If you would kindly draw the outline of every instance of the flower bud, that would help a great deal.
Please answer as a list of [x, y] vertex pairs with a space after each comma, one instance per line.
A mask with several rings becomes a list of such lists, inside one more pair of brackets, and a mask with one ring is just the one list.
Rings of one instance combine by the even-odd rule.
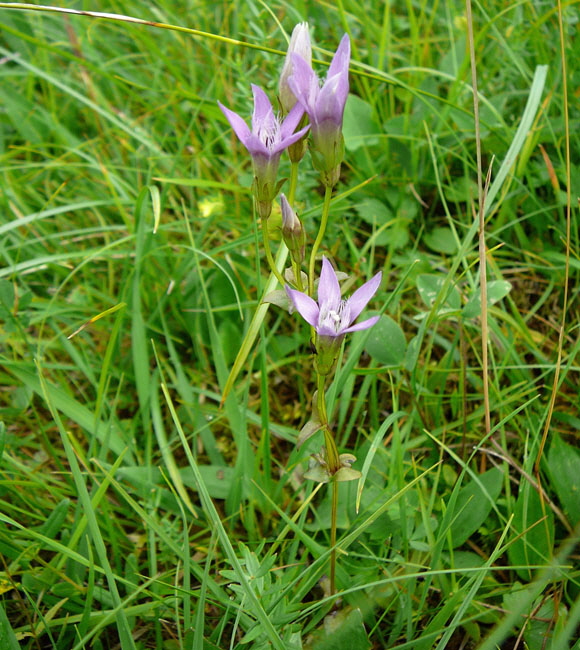
[[280, 201], [282, 216], [282, 234], [284, 241], [290, 252], [292, 258], [299, 266], [304, 259], [305, 243], [305, 233], [301, 222], [294, 211], [293, 211], [284, 194], [280, 194]]
[[306, 22], [297, 24], [292, 33], [291, 39], [279, 81], [279, 98], [283, 113], [287, 114], [293, 107], [298, 100], [288, 84], [288, 78], [294, 74], [292, 55], [298, 53], [310, 66], [312, 59], [311, 45], [308, 28], [308, 24]]

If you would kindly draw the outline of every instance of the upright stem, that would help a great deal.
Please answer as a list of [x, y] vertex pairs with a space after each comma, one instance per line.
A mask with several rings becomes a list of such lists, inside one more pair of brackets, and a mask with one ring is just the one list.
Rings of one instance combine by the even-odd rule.
[[337, 480], [332, 480], [332, 493], [331, 516], [330, 544], [331, 548], [330, 561], [330, 594], [334, 595], [336, 591], [335, 579], [336, 573], [336, 545], [338, 498], [338, 486], [339, 484]]
[[289, 203], [292, 208], [294, 207], [295, 196], [296, 192], [298, 175], [298, 171], [299, 163], [298, 162], [294, 163], [291, 163], [291, 174], [290, 178], [289, 191], [287, 197]]
[[330, 545], [331, 549], [330, 560], [330, 592], [332, 596], [335, 592], [336, 558], [337, 517], [338, 505], [338, 481], [335, 480], [335, 474], [340, 467], [340, 461], [337, 447], [328, 422], [325, 398], [325, 376], [317, 374], [317, 384], [318, 394], [317, 399], [318, 413], [323, 429], [325, 442], [327, 466], [331, 479], [332, 491], [330, 533]]
[[321, 221], [319, 230], [311, 251], [309, 266], [309, 295], [312, 297], [314, 293], [314, 269], [317, 252], [323, 240], [328, 221], [329, 211], [332, 193], [332, 187], [327, 185], [325, 189], [325, 193]]
[[[291, 164], [291, 172], [289, 190], [287, 198], [289, 203], [292, 208], [294, 207], [295, 197], [297, 185], [299, 163], [297, 162]], [[296, 288], [300, 291], [304, 291], [302, 281], [300, 264], [296, 263], [292, 256], [291, 261], [294, 275]]]
[[283, 287], [285, 286], [286, 282], [278, 270], [274, 260], [272, 256], [269, 240], [268, 226], [268, 222], [267, 218], [262, 220], [262, 225], [263, 243], [266, 256], [270, 269], [282, 286]]

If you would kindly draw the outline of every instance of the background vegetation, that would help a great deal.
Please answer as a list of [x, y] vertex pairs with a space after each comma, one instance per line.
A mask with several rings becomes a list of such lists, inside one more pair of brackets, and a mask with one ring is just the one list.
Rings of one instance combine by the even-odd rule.
[[[363, 1], [221, 2], [112, 0], [106, 3], [67, 3], [72, 8], [112, 12], [206, 32], [199, 34], [84, 16], [0, 8], [0, 385], [0, 646], [11, 649], [350, 648], [579, 648], [580, 584], [577, 547], [580, 518], [578, 275], [579, 56], [578, 3], [491, 0], [473, 7], [484, 174], [492, 169], [486, 214], [491, 432], [486, 433], [482, 377], [482, 332], [477, 231], [476, 141], [466, 13], [462, 1]], [[249, 116], [251, 82], [275, 92], [287, 34], [299, 20], [309, 20], [319, 60], [327, 62], [345, 30], [353, 40], [351, 95], [345, 119], [346, 163], [326, 242], [326, 253], [352, 274], [353, 286], [382, 267], [385, 287], [373, 306], [385, 312], [377, 328], [351, 337], [330, 395], [341, 446], [354, 449], [365, 480], [341, 485], [338, 602], [325, 596], [329, 505], [325, 490], [302, 478], [309, 455], [322, 444], [315, 438], [297, 452], [294, 444], [312, 399], [307, 326], [273, 307], [228, 400], [220, 407], [222, 391], [266, 279], [251, 208], [249, 159], [216, 105], [217, 100]], [[318, 178], [306, 160], [297, 194], [305, 222], [319, 218]], [[569, 261], [567, 267], [567, 208], [571, 199]]]

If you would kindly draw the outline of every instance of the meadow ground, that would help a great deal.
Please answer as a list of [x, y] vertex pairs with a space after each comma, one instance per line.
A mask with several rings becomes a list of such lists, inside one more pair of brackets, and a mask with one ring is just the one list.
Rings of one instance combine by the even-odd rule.
[[[460, 0], [389, 0], [194, 2], [111, 0], [107, 3], [65, 3], [73, 9], [101, 10], [152, 22], [148, 24], [0, 3], [0, 645], [3, 650], [262, 649], [580, 649], [580, 496], [578, 322], [580, 150], [578, 2], [473, 1], [473, 19]], [[375, 327], [348, 335], [325, 400], [340, 451], [353, 452], [361, 479], [339, 483], [336, 596], [329, 591], [331, 489], [304, 476], [310, 456], [321, 448], [321, 432], [297, 449], [297, 434], [309, 420], [315, 388], [309, 327], [275, 305], [253, 320], [270, 277], [252, 204], [250, 159], [217, 105], [218, 100], [249, 118], [252, 82], [274, 97], [290, 32], [303, 19], [310, 24], [316, 69], [322, 74], [344, 32], [351, 37], [350, 92], [344, 118], [345, 157], [321, 251], [348, 275], [347, 294], [381, 269], [384, 279], [367, 312], [382, 315]], [[301, 164], [294, 202], [308, 233], [319, 227], [324, 190], [307, 154]], [[273, 255], [282, 250], [277, 207], [269, 223]], [[479, 92], [475, 119], [473, 62]], [[290, 164], [283, 158], [280, 177], [290, 176]]]

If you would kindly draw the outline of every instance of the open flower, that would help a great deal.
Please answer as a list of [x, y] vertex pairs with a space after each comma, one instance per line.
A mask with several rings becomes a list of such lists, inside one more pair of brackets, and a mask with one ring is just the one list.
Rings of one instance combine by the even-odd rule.
[[256, 85], [252, 85], [254, 100], [254, 107], [251, 130], [243, 119], [236, 113], [227, 108], [218, 102], [220, 108], [228, 120], [235, 133], [252, 157], [254, 172], [254, 193], [257, 201], [259, 214], [263, 218], [268, 218], [271, 208], [271, 204], [278, 192], [277, 173], [281, 154], [287, 147], [300, 139], [307, 132], [308, 126], [294, 133], [302, 117], [304, 110], [298, 102], [282, 122], [278, 118], [274, 113], [271, 103], [264, 91]]
[[344, 153], [342, 129], [344, 110], [349, 90], [348, 70], [350, 59], [350, 38], [345, 34], [342, 39], [330, 65], [325, 82], [321, 86], [318, 78], [307, 61], [299, 54], [292, 54], [294, 73], [288, 80], [288, 85], [310, 118], [313, 148], [313, 160], [317, 169], [322, 172], [326, 181], [333, 185], [337, 180]]
[[295, 308], [301, 315], [316, 330], [317, 370], [322, 376], [330, 373], [336, 359], [341, 342], [347, 333], [370, 328], [379, 320], [379, 316], [374, 316], [358, 323], [354, 323], [362, 311], [376, 292], [381, 283], [382, 273], [380, 272], [364, 284], [347, 300], [342, 300], [339, 282], [333, 267], [327, 258], [323, 257], [321, 273], [318, 288], [318, 303], [304, 293], [286, 286], [286, 291]]

